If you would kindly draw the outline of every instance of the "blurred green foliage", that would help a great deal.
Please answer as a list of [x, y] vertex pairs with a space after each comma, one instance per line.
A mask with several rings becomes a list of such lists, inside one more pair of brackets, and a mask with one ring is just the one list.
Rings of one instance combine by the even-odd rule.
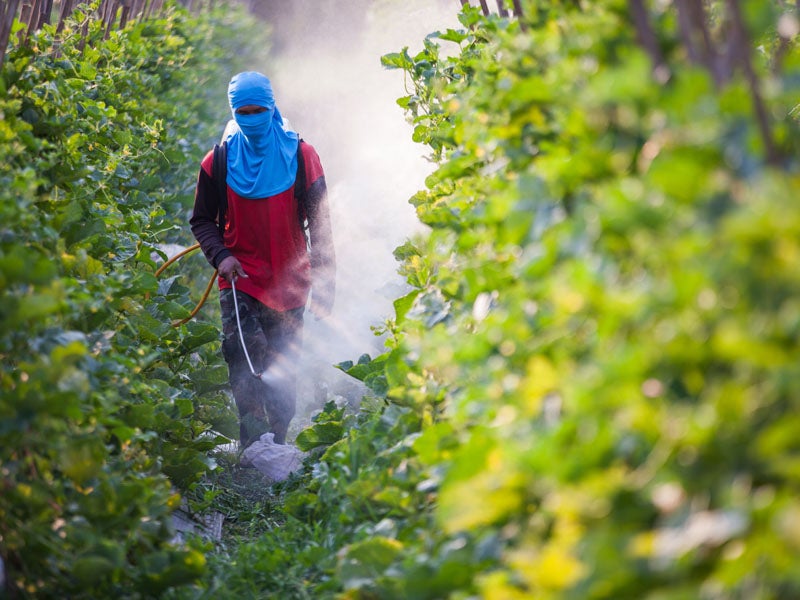
[[200, 158], [219, 134], [226, 118], [225, 85], [234, 67], [229, 50], [237, 39], [264, 40], [239, 10], [192, 15], [180, 8], [169, 8], [162, 17], [137, 23], [104, 37], [102, 23], [82, 4], [60, 34], [47, 25], [23, 46], [10, 49], [0, 79], [0, 492], [0, 549], [6, 593], [15, 598], [143, 598], [196, 580], [206, 569], [202, 544], [174, 545], [171, 514], [183, 495], [202, 503], [193, 490], [204, 474], [216, 466], [208, 451], [228, 439], [219, 435], [229, 407], [213, 322], [194, 321], [176, 329], [170, 321], [188, 314], [200, 292], [188, 293], [194, 279], [201, 288], [211, 271], [194, 258], [157, 281], [154, 268], [167, 257], [160, 243], [190, 244], [186, 223]]
[[[432, 232], [405, 250], [403, 267], [414, 290], [393, 325], [398, 344], [382, 361], [405, 368], [388, 396], [437, 421], [415, 440], [420, 462], [441, 477], [434, 513], [438, 549], [462, 539], [469, 579], [450, 588], [490, 598], [789, 598], [800, 594], [796, 523], [798, 471], [794, 469], [797, 407], [800, 235], [797, 96], [800, 52], [796, 34], [780, 42], [776, 24], [797, 21], [796, 11], [779, 3], [749, 3], [745, 8], [754, 42], [753, 58], [784, 161], [768, 167], [747, 81], [740, 75], [720, 89], [702, 69], [690, 65], [669, 13], [652, 15], [669, 69], [669, 80], [658, 84], [648, 57], [637, 46], [626, 3], [533, 3], [529, 3], [529, 33], [496, 18], [476, 25], [476, 10], [462, 16], [469, 30], [434, 36], [416, 57], [404, 51], [384, 57], [385, 65], [405, 70], [414, 87], [400, 102], [416, 125], [414, 137], [429, 144], [441, 165], [413, 201]], [[408, 586], [415, 573], [396, 560], [383, 571], [395, 585]], [[441, 56], [435, 39], [459, 42], [461, 54]], [[478, 559], [484, 540], [493, 539], [493, 558], [485, 567]], [[781, 69], [767, 49], [783, 45]], [[376, 580], [363, 587], [391, 597]]]

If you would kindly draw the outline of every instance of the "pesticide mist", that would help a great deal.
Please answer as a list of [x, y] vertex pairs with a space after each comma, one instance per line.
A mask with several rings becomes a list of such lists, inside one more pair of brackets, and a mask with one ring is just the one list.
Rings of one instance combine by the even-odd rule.
[[422, 48], [422, 39], [431, 32], [457, 26], [458, 5], [454, 0], [395, 2], [360, 0], [348, 3], [297, 2], [278, 10], [273, 17], [275, 46], [260, 64], [250, 65], [271, 77], [278, 106], [296, 131], [317, 149], [326, 172], [337, 262], [337, 298], [332, 316], [322, 322], [307, 314], [296, 426], [301, 426], [306, 413], [320, 406], [313, 396], [319, 383], [339, 393], [357, 384], [331, 365], [346, 360], [356, 360], [361, 353], [380, 354], [383, 342], [369, 329], [393, 314], [392, 301], [402, 293], [403, 285], [392, 251], [421, 227], [408, 200], [421, 187], [432, 166], [425, 158], [425, 148], [411, 141], [411, 128], [395, 100], [406, 93], [401, 72], [384, 70], [379, 57], [407, 46], [412, 53]]

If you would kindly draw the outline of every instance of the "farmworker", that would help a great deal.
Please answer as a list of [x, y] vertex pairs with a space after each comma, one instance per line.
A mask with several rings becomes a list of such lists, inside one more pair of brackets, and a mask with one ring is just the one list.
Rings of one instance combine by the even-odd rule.
[[[305, 308], [310, 295], [309, 309], [319, 320], [329, 315], [334, 301], [335, 283], [335, 262], [324, 173], [317, 151], [287, 127], [277, 107], [270, 80], [261, 73], [249, 71], [234, 75], [228, 86], [229, 102], [236, 126], [227, 136], [227, 165], [226, 186], [218, 188], [212, 170], [214, 150], [210, 151], [201, 162], [190, 226], [208, 262], [218, 270], [222, 329], [222, 352], [228, 366], [230, 383], [239, 414], [241, 450], [258, 440], [263, 433], [273, 432], [275, 443], [284, 444], [291, 419], [295, 414], [297, 368]], [[222, 215], [222, 227], [218, 222], [222, 199], [219, 188], [227, 193], [227, 206]], [[241, 347], [236, 306], [246, 353]], [[307, 220], [310, 243], [301, 220]]]

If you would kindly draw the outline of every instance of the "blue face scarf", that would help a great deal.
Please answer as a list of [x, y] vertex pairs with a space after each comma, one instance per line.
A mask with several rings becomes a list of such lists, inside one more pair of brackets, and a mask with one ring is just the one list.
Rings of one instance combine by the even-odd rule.
[[[239, 129], [228, 137], [228, 157], [227, 184], [239, 195], [246, 198], [267, 198], [289, 189], [296, 179], [298, 138], [296, 133], [284, 130], [282, 117], [276, 106], [270, 82], [266, 76], [256, 72], [243, 72], [233, 77], [228, 88], [229, 100], [234, 119]], [[236, 109], [251, 105], [268, 108], [264, 112], [247, 115], [237, 114]]]

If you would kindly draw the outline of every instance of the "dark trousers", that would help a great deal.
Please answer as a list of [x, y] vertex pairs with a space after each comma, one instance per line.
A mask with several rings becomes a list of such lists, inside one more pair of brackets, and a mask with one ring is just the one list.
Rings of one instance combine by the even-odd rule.
[[223, 289], [220, 294], [223, 334], [222, 352], [229, 369], [229, 380], [239, 413], [241, 447], [245, 448], [266, 432], [272, 432], [276, 443], [285, 444], [287, 431], [296, 409], [296, 382], [302, 331], [304, 307], [282, 312], [271, 309], [250, 296], [237, 290], [236, 297], [243, 336], [252, 365], [260, 378], [253, 375], [241, 346], [232, 289]]

